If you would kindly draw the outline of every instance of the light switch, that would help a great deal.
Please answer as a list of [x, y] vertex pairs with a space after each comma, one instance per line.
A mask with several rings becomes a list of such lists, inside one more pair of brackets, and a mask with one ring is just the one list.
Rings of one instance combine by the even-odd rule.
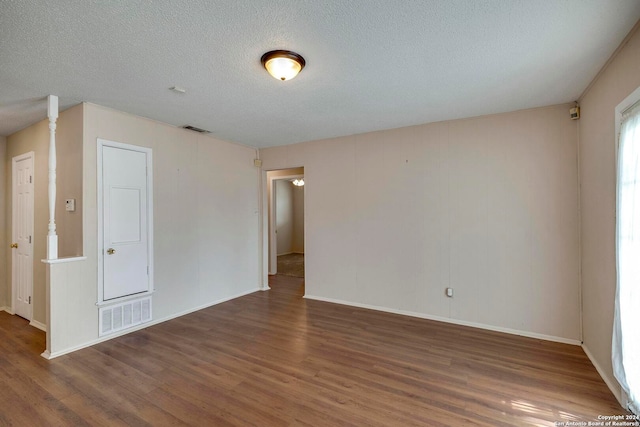
[[74, 212], [75, 210], [75, 199], [66, 199], [65, 206], [65, 210], [69, 212]]

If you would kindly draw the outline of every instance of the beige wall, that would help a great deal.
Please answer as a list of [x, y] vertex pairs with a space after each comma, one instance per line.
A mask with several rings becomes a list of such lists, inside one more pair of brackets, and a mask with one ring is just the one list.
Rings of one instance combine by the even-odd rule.
[[[63, 112], [65, 122], [73, 123], [72, 127], [65, 125], [57, 129], [57, 140], [63, 143], [56, 143], [58, 163], [56, 209], [56, 218], [59, 238], [59, 257], [66, 257], [79, 256], [83, 254], [82, 221], [82, 205], [83, 201], [82, 190], [82, 158], [83, 154], [82, 143], [83, 133], [82, 129], [83, 117], [83, 106], [79, 105]], [[75, 199], [76, 208], [75, 212], [66, 212], [65, 207], [65, 199]]]
[[293, 210], [292, 217], [292, 229], [293, 227], [292, 236], [292, 252], [297, 253], [304, 253], [304, 186], [293, 186], [292, 191], [292, 206]]
[[580, 142], [581, 222], [584, 345], [609, 386], [619, 395], [619, 387], [613, 375], [611, 360], [611, 345], [616, 277], [615, 254], [615, 205], [616, 193], [615, 126], [614, 111], [616, 106], [640, 85], [640, 31], [636, 30], [626, 44], [593, 83], [581, 100], [581, 118], [579, 122]]
[[[577, 343], [580, 339], [577, 156], [577, 124], [568, 117], [569, 104], [497, 115], [438, 123], [266, 149], [260, 152], [265, 170], [304, 165], [305, 174], [306, 258], [306, 292], [307, 296], [540, 336]], [[453, 286], [455, 297], [447, 299], [444, 290]]]
[[277, 180], [275, 184], [275, 191], [276, 229], [277, 251], [277, 255], [292, 254], [293, 232], [293, 191], [291, 182], [287, 180]]
[[[11, 181], [11, 158], [31, 151], [35, 152], [34, 179], [34, 214], [33, 317], [34, 321], [46, 324], [45, 283], [45, 266], [39, 261], [46, 258], [46, 239], [49, 218], [48, 197], [48, 163], [49, 135], [48, 120], [44, 120], [7, 137], [7, 156], [5, 164], [7, 168], [7, 192], [5, 196], [6, 210], [6, 235], [10, 239], [12, 222]], [[56, 222], [59, 241], [59, 257], [79, 255], [82, 251], [82, 212], [78, 211], [72, 214], [65, 211], [64, 198], [76, 198], [78, 205], [82, 206], [82, 166], [81, 162], [82, 152], [82, 106], [78, 105], [61, 113], [57, 121], [56, 139], [57, 157], [57, 179]], [[11, 306], [11, 252], [6, 255], [7, 265], [7, 303]]]
[[294, 253], [304, 253], [304, 186], [294, 186], [289, 179], [276, 181], [276, 196], [277, 248], [278, 255]]
[[9, 278], [7, 274], [7, 249], [10, 243], [8, 240], [6, 230], [7, 225], [5, 211], [6, 207], [6, 195], [10, 190], [6, 186], [7, 178], [6, 174], [8, 170], [6, 159], [6, 138], [0, 135], [0, 188], [2, 192], [0, 196], [0, 309], [5, 308], [10, 308], [10, 304], [7, 299], [8, 291], [8, 286], [10, 286]]
[[90, 104], [84, 104], [84, 253], [86, 260], [52, 268], [54, 279], [63, 281], [67, 286], [52, 294], [52, 320], [57, 326], [50, 349], [54, 355], [95, 342], [98, 338], [97, 273], [97, 138], [146, 147], [153, 149], [154, 262], [155, 292], [153, 296], [153, 320], [162, 320], [256, 290], [260, 287], [259, 256], [259, 224], [258, 187], [260, 170], [253, 165], [255, 150], [161, 123]]

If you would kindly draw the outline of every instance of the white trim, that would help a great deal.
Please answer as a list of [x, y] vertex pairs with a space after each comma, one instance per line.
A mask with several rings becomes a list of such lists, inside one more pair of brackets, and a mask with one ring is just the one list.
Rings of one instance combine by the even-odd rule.
[[55, 259], [42, 259], [41, 262], [47, 264], [60, 264], [86, 260], [88, 258], [85, 256], [79, 256], [75, 257], [67, 257]]
[[254, 166], [257, 170], [257, 177], [258, 189], [257, 193], [258, 199], [258, 231], [259, 235], [258, 256], [259, 261], [258, 278], [258, 283], [263, 290], [265, 286], [268, 286], [264, 279], [269, 279], [263, 274], [264, 268], [264, 241], [265, 235], [264, 231], [265, 227], [264, 215], [265, 209], [264, 210], [265, 194], [263, 180], [263, 176], [266, 173], [262, 171], [259, 149], [255, 148], [255, 153]]
[[623, 403], [623, 399], [622, 396], [623, 392], [620, 385], [618, 384], [617, 380], [613, 379], [606, 375], [606, 371], [602, 368], [588, 348], [585, 344], [582, 344], [582, 348], [585, 353], [595, 368], [598, 373], [622, 407], [626, 409], [626, 402]]
[[12, 315], [15, 314], [12, 311], [11, 307], [5, 306], [1, 307], [0, 306], [0, 311], [4, 311]]
[[131, 300], [138, 299], [144, 297], [149, 297], [155, 293], [155, 289], [150, 291], [144, 292], [125, 296], [110, 300], [98, 302], [97, 301], [95, 305], [99, 307], [105, 307], [118, 304], [125, 303]]
[[261, 268], [261, 284], [264, 291], [270, 289], [268, 284], [269, 282], [269, 269], [270, 265], [269, 250], [269, 225], [268, 218], [267, 177], [267, 171], [261, 170], [260, 194], [261, 194], [261, 240], [261, 250], [260, 254], [262, 259]]
[[219, 304], [262, 290], [261, 288], [257, 288], [224, 298], [187, 310], [159, 319], [154, 320], [129, 329], [119, 331], [119, 332], [90, 341], [86, 343], [56, 352], [50, 352], [46, 351], [41, 354], [42, 357], [46, 359], [51, 359], [83, 349], [94, 345], [103, 342], [161, 323]]
[[[103, 280], [104, 267], [103, 260], [104, 255], [103, 250], [103, 190], [102, 175], [103, 171], [102, 162], [102, 148], [106, 146], [144, 153], [146, 156], [146, 161], [147, 171], [146, 175], [147, 181], [147, 234], [149, 278], [149, 290], [141, 293], [135, 294], [136, 298], [151, 295], [155, 289], [154, 278], [154, 269], [153, 216], [153, 164], [152, 149], [147, 147], [138, 146], [97, 138], [97, 203], [98, 225], [98, 251], [97, 255], [98, 259], [98, 298], [97, 305], [104, 303]], [[129, 296], [119, 298], [111, 299], [106, 302], [110, 303], [117, 303], [129, 299]]]
[[[33, 280], [34, 266], [33, 261], [35, 241], [35, 166], [35, 151], [29, 151], [29, 152], [16, 156], [12, 158], [11, 186], [12, 198], [12, 208], [11, 235], [12, 243], [16, 241], [15, 233], [14, 220], [17, 216], [16, 211], [16, 196], [15, 185], [16, 163], [27, 158], [31, 158], [32, 164], [32, 169], [31, 173], [33, 188], [31, 195], [31, 207], [32, 211], [31, 220], [32, 244], [31, 251], [32, 263], [31, 268], [32, 274], [29, 294], [33, 297]], [[15, 300], [17, 293], [15, 288], [16, 284], [14, 259], [13, 250], [11, 253], [11, 268], [12, 272], [11, 279], [11, 288], [12, 292], [11, 303], [11, 313], [15, 315]], [[33, 316], [33, 299], [32, 298], [30, 317], [29, 321]]]
[[49, 121], [49, 147], [48, 170], [48, 197], [49, 217], [47, 239], [47, 259], [58, 259], [58, 238], [56, 230], [55, 216], [55, 212], [57, 188], [57, 165], [56, 142], [56, 135], [57, 121], [59, 113], [58, 102], [58, 97], [54, 95], [49, 95], [47, 99], [47, 114]]
[[640, 86], [615, 107], [615, 152], [616, 164], [617, 166], [618, 151], [619, 145], [620, 129], [622, 120], [622, 116], [625, 111], [639, 101], [640, 101]]
[[35, 320], [31, 320], [30, 322], [30, 326], [32, 326], [42, 331], [47, 332], [47, 330], [46, 325], [42, 323]]
[[477, 328], [487, 330], [549, 341], [579, 346], [582, 344], [579, 340], [536, 333], [506, 328], [454, 319], [414, 312], [358, 303], [310, 295], [305, 295], [304, 298], [309, 299], [326, 302], [385, 312], [436, 321]]

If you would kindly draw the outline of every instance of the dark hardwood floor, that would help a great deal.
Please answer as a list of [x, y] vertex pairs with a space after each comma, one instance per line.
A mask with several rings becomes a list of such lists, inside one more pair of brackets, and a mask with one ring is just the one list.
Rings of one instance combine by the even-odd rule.
[[258, 292], [49, 361], [39, 357], [45, 346], [45, 334], [15, 316], [0, 312], [0, 426], [80, 426], [84, 425], [159, 426], [179, 425], [218, 426], [552, 426], [564, 421], [596, 421], [598, 416], [624, 413], [579, 346], [565, 345], [407, 317], [302, 299], [303, 279], [277, 276], [271, 278], [272, 291]]

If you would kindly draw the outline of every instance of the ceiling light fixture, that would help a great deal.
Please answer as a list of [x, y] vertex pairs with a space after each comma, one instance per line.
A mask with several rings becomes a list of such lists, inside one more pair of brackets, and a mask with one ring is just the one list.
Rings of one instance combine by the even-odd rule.
[[301, 179], [293, 179], [292, 182], [294, 186], [304, 186], [304, 179], [300, 178]]
[[284, 81], [292, 79], [303, 69], [306, 63], [302, 56], [294, 52], [286, 50], [274, 50], [266, 53], [261, 57], [261, 62], [267, 71], [276, 79]]

